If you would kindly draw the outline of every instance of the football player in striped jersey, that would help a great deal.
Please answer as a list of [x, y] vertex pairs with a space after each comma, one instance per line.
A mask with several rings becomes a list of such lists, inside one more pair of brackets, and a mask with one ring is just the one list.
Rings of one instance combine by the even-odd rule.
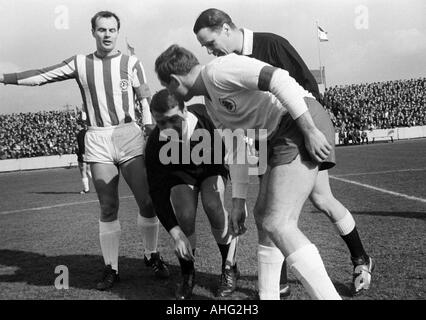
[[157, 249], [159, 221], [155, 214], [149, 194], [143, 154], [145, 139], [142, 129], [135, 123], [135, 103], [141, 103], [144, 127], [152, 124], [149, 106], [150, 92], [141, 62], [134, 56], [125, 55], [115, 48], [120, 28], [120, 20], [116, 14], [108, 11], [102, 11], [95, 14], [91, 20], [92, 34], [96, 43], [96, 52], [87, 55], [77, 54], [59, 64], [41, 69], [9, 74], [0, 75], [0, 83], [32, 86], [70, 79], [76, 80], [81, 92], [88, 129], [85, 139], [85, 159], [91, 166], [93, 181], [98, 197], [100, 205], [99, 233], [101, 249], [105, 264], [105, 270], [102, 278], [97, 285], [98, 290], [110, 289], [119, 279], [118, 272], [118, 258], [121, 228], [118, 216], [119, 201], [118, 188], [120, 172], [134, 195], [139, 208], [137, 223], [140, 228], [144, 250], [144, 260], [146, 265], [152, 267], [157, 277], [164, 278], [169, 276], [169, 272]]

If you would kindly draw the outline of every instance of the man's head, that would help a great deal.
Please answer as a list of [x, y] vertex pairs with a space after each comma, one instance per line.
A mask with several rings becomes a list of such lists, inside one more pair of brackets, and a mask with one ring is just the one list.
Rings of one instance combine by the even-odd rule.
[[109, 11], [100, 11], [93, 16], [91, 20], [92, 32], [93, 37], [96, 39], [96, 44], [98, 53], [105, 55], [111, 52], [115, 49], [117, 39], [120, 27], [120, 21], [117, 15]]
[[171, 129], [176, 130], [181, 138], [182, 136], [182, 125], [185, 120], [186, 116], [186, 110], [183, 101], [172, 94], [166, 89], [162, 89], [153, 96], [151, 101], [150, 108], [151, 112], [156, 123], [160, 130]]
[[192, 96], [190, 91], [196, 79], [190, 75], [196, 66], [199, 66], [199, 62], [193, 53], [186, 49], [175, 44], [164, 51], [155, 61], [155, 70], [162, 85], [166, 87], [170, 92], [188, 101]]
[[202, 46], [206, 47], [208, 53], [217, 56], [222, 56], [238, 50], [238, 46], [236, 34], [239, 32], [229, 15], [218, 9], [211, 8], [202, 12], [194, 24], [193, 31], [196, 35], [198, 40]]

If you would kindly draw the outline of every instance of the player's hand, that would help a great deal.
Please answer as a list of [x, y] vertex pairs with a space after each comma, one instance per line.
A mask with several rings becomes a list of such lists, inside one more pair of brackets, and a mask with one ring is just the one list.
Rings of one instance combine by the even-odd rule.
[[179, 259], [180, 258], [187, 260], [193, 260], [194, 262], [195, 258], [192, 252], [192, 248], [190, 243], [188, 239], [180, 228], [178, 226], [171, 229], [170, 233], [175, 242], [175, 253]]
[[234, 236], [238, 236], [241, 235], [246, 232], [245, 222], [246, 216], [246, 210], [245, 199], [236, 198], [232, 198], [232, 207], [230, 215], [230, 222], [231, 232]]
[[316, 128], [312, 130], [304, 136], [305, 140], [305, 146], [310, 155], [315, 161], [320, 162], [324, 161], [329, 155], [332, 149], [332, 147], [322, 132]]

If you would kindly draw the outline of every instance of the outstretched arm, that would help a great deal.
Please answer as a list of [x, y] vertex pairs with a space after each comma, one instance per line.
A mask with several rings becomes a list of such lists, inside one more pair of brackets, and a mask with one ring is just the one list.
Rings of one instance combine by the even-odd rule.
[[33, 86], [37, 86], [42, 85], [53, 82], [62, 81], [76, 77], [75, 57], [72, 57], [59, 64], [45, 68], [39, 69], [30, 70], [22, 72], [16, 73], [9, 73], [0, 75], [0, 83], [18, 85]]

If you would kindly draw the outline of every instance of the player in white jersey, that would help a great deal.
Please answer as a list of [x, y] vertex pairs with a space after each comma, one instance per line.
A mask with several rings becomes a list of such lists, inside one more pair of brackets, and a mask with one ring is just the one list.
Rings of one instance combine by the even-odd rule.
[[118, 193], [119, 173], [120, 171], [134, 195], [139, 208], [137, 223], [141, 230], [144, 247], [144, 260], [147, 265], [152, 267], [156, 276], [163, 278], [168, 277], [169, 273], [157, 250], [159, 223], [154, 211], [148, 189], [145, 164], [143, 156], [144, 136], [142, 131], [135, 121], [135, 104], [141, 103], [144, 127], [152, 124], [148, 101], [150, 95], [142, 66], [136, 57], [124, 55], [115, 48], [120, 26], [120, 20], [113, 12], [102, 11], [95, 14], [91, 20], [92, 34], [96, 42], [96, 52], [88, 55], [76, 55], [55, 66], [42, 69], [10, 74], [0, 75], [0, 83], [21, 85], [41, 85], [52, 82], [75, 79], [79, 85], [89, 128], [85, 138], [85, 159], [91, 166], [93, 181], [98, 196], [101, 211], [99, 223], [100, 244], [105, 264], [104, 274], [96, 289], [103, 290], [111, 288], [118, 279], [118, 256], [121, 228], [118, 218], [119, 198]]
[[[211, 8], [202, 12], [195, 22], [193, 29], [200, 44], [206, 48], [209, 54], [221, 56], [232, 52], [252, 57], [288, 71], [293, 78], [319, 101], [321, 100], [317, 83], [303, 60], [292, 45], [285, 39], [278, 35], [270, 33], [256, 32], [243, 28], [239, 29], [228, 14], [218, 9]], [[352, 289], [354, 294], [358, 294], [370, 288], [371, 282], [371, 274], [375, 266], [374, 260], [368, 255], [363, 246], [354, 218], [348, 209], [333, 195], [329, 179], [328, 170], [320, 168], [314, 187], [309, 197], [315, 207], [327, 215], [348, 247], [353, 265]], [[285, 262], [281, 269], [278, 263], [275, 267], [266, 257], [265, 261], [259, 262], [259, 277], [278, 278], [281, 274], [281, 280], [283, 284], [287, 282]], [[270, 245], [260, 234], [258, 254], [262, 255], [263, 248]], [[263, 210], [263, 198], [259, 196], [253, 210]], [[285, 292], [289, 293], [289, 285], [281, 287], [281, 293]], [[267, 292], [273, 288], [266, 288]]]
[[[282, 253], [276, 256], [277, 260], [287, 259], [287, 263], [313, 299], [341, 299], [329, 278], [318, 250], [298, 228], [298, 220], [303, 205], [313, 188], [319, 166], [332, 167], [334, 163], [334, 131], [331, 122], [322, 106], [285, 71], [255, 59], [233, 54], [218, 58], [203, 67], [191, 52], [177, 45], [172, 45], [156, 59], [155, 68], [160, 81], [170, 91], [188, 100], [197, 95], [205, 97], [207, 109], [216, 127], [235, 130], [266, 129], [268, 133], [256, 137], [258, 145], [267, 143], [268, 149], [267, 159], [269, 172], [263, 179], [259, 192], [265, 194], [265, 212], [255, 212], [256, 226], [267, 234]], [[248, 167], [245, 163], [235, 162], [229, 166], [232, 184], [232, 208], [231, 212], [232, 226], [236, 234], [244, 233], [245, 208], [248, 186]], [[279, 280], [269, 284], [276, 287], [277, 296], [265, 297], [263, 299], [279, 299]]]

